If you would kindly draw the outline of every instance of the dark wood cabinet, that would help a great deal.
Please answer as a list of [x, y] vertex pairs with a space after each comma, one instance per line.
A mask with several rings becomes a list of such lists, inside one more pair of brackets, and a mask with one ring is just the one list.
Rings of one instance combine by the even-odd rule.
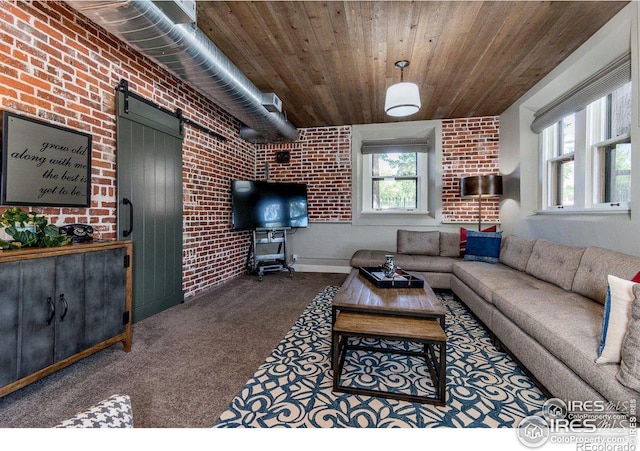
[[127, 353], [131, 348], [131, 269], [132, 247], [130, 242], [112, 241], [108, 242], [77, 244], [59, 248], [0, 251], [0, 396], [3, 396], [121, 340]]
[[1, 346], [0, 359], [0, 387], [18, 379], [18, 354], [19, 310], [20, 310], [19, 299], [15, 294], [20, 292], [21, 282], [19, 278], [15, 277], [19, 270], [20, 262], [2, 263], [3, 270], [0, 273], [0, 342]]
[[[18, 334], [20, 338], [18, 345], [18, 378], [22, 378], [31, 374], [54, 363], [55, 317], [55, 258], [42, 258], [22, 261], [13, 277], [21, 281], [19, 291], [13, 294], [18, 300], [20, 316], [18, 323]], [[3, 267], [0, 263], [0, 272]]]

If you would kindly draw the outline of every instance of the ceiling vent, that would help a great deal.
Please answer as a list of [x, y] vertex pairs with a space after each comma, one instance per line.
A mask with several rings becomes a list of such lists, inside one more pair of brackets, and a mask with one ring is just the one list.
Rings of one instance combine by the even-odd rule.
[[160, 9], [176, 24], [191, 23], [196, 23], [196, 0], [161, 0], [152, 2]]
[[263, 106], [270, 112], [282, 112], [282, 102], [280, 98], [274, 93], [264, 93], [262, 101]]

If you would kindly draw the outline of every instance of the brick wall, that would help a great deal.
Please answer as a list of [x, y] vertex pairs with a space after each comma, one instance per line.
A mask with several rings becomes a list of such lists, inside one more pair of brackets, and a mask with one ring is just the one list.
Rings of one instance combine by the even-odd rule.
[[[307, 183], [308, 195], [309, 220], [317, 222], [351, 222], [351, 127], [347, 126], [300, 129], [300, 140], [294, 143], [260, 145], [257, 156], [257, 176], [260, 181], [265, 179], [265, 163], [269, 163], [269, 178], [279, 182], [292, 182]], [[290, 163], [275, 163], [275, 154], [280, 151], [288, 151], [290, 155]]]
[[[270, 177], [277, 181], [304, 182], [309, 184], [310, 221], [351, 221], [351, 174], [350, 151], [351, 128], [347, 126], [302, 129], [300, 141], [295, 143], [263, 145], [258, 147], [257, 170], [259, 180], [265, 178], [264, 162], [269, 162]], [[443, 223], [477, 222], [477, 201], [459, 199], [459, 179], [463, 176], [498, 173], [499, 131], [499, 120], [497, 116], [443, 120], [442, 128], [443, 162]], [[499, 221], [499, 199], [483, 199], [483, 222], [487, 223]], [[275, 164], [275, 154], [279, 151], [290, 151], [291, 163]]]
[[[478, 201], [474, 199], [469, 200], [460, 198], [460, 177], [487, 174], [498, 174], [499, 170], [498, 160], [499, 150], [499, 118], [496, 116], [471, 118], [443, 120], [442, 129], [442, 163], [443, 167], [442, 194], [443, 222], [447, 223], [468, 222], [477, 222]], [[482, 223], [496, 223], [499, 219], [499, 198], [482, 199]]]
[[[115, 87], [122, 78], [127, 79], [133, 91], [171, 110], [181, 108], [186, 116], [227, 137], [228, 141], [223, 143], [188, 126], [183, 146], [184, 220], [184, 291], [188, 297], [244, 272], [244, 258], [249, 242], [249, 233], [231, 231], [230, 179], [264, 178], [264, 163], [269, 161], [271, 178], [280, 181], [293, 181], [309, 183], [310, 220], [347, 222], [351, 221], [351, 171], [350, 150], [351, 128], [347, 126], [302, 129], [300, 142], [260, 146], [258, 150], [238, 136], [239, 123], [214, 104], [60, 2], [3, 2], [0, 18], [0, 105], [2, 109], [92, 134], [93, 140], [92, 165], [92, 195], [90, 208], [32, 208], [56, 224], [81, 222], [92, 224], [106, 238], [116, 238]], [[498, 118], [473, 118], [443, 121], [444, 205], [445, 221], [474, 221], [475, 203], [458, 199], [458, 180], [461, 175], [497, 172], [498, 134]], [[485, 221], [497, 220], [497, 201], [487, 202]], [[275, 164], [275, 151], [291, 151], [291, 163]]]
[[183, 149], [184, 215], [184, 290], [187, 296], [244, 272], [244, 259], [248, 244], [248, 234], [231, 232], [230, 179], [235, 178], [252, 178], [255, 170], [255, 151], [252, 145], [239, 138], [237, 121], [199, 94], [78, 14], [61, 2], [3, 2], [0, 14], [0, 105], [3, 109], [92, 134], [93, 139], [92, 166], [92, 192], [90, 208], [32, 208], [57, 225], [80, 222], [92, 224], [106, 238], [116, 238], [115, 87], [122, 78], [127, 79], [131, 90], [171, 110], [181, 108], [186, 116], [227, 137], [228, 141], [223, 143], [186, 125]]

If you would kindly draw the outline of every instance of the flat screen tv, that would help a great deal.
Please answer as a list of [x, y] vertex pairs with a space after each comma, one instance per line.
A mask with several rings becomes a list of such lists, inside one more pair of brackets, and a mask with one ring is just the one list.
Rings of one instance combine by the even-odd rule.
[[233, 226], [234, 230], [247, 230], [270, 229], [295, 228], [308, 227], [307, 190], [307, 184], [291, 183], [276, 183], [260, 181], [233, 180], [231, 185], [232, 197]]

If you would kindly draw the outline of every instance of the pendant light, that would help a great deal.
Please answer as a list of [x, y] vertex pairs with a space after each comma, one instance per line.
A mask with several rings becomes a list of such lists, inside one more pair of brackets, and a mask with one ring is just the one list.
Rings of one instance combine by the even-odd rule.
[[387, 89], [385, 103], [385, 111], [389, 116], [400, 117], [412, 115], [420, 109], [421, 105], [418, 87], [416, 84], [403, 81], [403, 69], [409, 66], [409, 61], [405, 60], [395, 62], [395, 67], [399, 68], [401, 72], [401, 79], [400, 83], [394, 84]]

